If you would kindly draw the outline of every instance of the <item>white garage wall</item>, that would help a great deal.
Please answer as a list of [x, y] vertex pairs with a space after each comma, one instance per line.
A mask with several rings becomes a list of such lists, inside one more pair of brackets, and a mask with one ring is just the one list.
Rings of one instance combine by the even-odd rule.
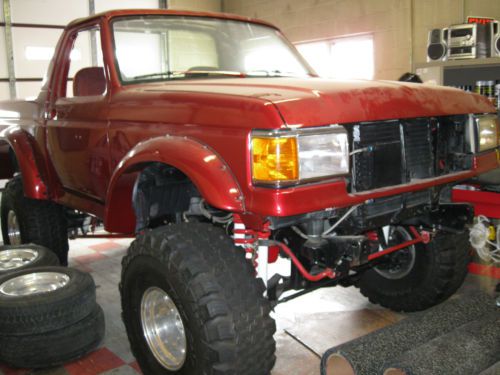
[[37, 97], [40, 91], [42, 83], [43, 82], [39, 81], [37, 82], [18, 82], [16, 83], [16, 87], [18, 98], [27, 99], [33, 99]]
[[88, 0], [10, 0], [11, 7], [12, 23], [48, 24], [49, 25], [65, 25], [75, 19], [88, 15], [89, 9]]
[[4, 51], [6, 51], [5, 46], [5, 31], [3, 27], [1, 27], [0, 30], [0, 78], [8, 78], [7, 60]]
[[15, 70], [17, 78], [40, 78], [44, 76], [50, 61], [49, 59], [43, 60], [28, 60], [26, 57], [26, 47], [39, 47], [54, 48], [63, 30], [55, 29], [39, 29], [15, 27], [12, 30]]
[[[89, 0], [10, 0], [12, 19], [13, 24], [21, 24], [42, 25], [40, 28], [36, 27], [27, 28], [14, 26], [12, 30], [13, 38], [14, 65], [16, 78], [33, 78], [42, 79], [49, 64], [49, 59], [35, 60], [27, 60], [26, 55], [26, 47], [43, 47], [54, 48], [63, 29], [44, 28], [43, 25], [58, 25], [63, 26], [75, 19], [89, 16]], [[161, 0], [94, 0], [95, 12], [102, 12], [111, 9], [138, 8], [159, 8]], [[169, 8], [205, 11], [221, 11], [221, 0], [168, 0]], [[38, 94], [41, 81], [32, 82], [16, 82], [17, 98], [33, 97]], [[7, 60], [5, 45], [4, 27], [0, 27], [0, 79], [8, 79]], [[10, 99], [7, 82], [0, 81], [0, 100]], [[0, 22], [4, 22], [3, 9], [3, 0], [0, 0]]]
[[0, 82], [0, 101], [3, 100], [8, 100], [9, 98], [9, 87], [8, 83], [4, 82]]

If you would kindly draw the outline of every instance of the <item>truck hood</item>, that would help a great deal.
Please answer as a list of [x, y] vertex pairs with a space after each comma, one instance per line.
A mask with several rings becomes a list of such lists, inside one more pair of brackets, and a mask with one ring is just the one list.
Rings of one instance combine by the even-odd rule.
[[300, 79], [292, 78], [237, 78], [183, 81], [141, 85], [140, 91], [185, 92], [246, 97], [263, 100], [273, 104], [278, 110], [284, 122], [291, 127], [305, 127], [332, 124], [384, 120], [388, 119], [439, 116], [457, 114], [494, 112], [494, 108], [484, 97], [448, 87], [390, 81], [363, 81], [359, 80], [343, 81], [315, 78]]

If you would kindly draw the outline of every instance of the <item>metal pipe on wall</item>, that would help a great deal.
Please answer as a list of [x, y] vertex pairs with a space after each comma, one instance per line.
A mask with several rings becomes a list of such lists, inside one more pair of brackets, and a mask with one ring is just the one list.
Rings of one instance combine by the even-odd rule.
[[14, 56], [13, 48], [12, 29], [11, 9], [10, 4], [10, 0], [3, 0], [3, 7], [5, 22], [5, 43], [7, 64], [9, 84], [9, 88], [10, 98], [14, 100], [17, 96], [16, 83], [15, 73]]
[[414, 72], [414, 32], [415, 34], [414, 25], [414, 15], [415, 13], [414, 0], [409, 0], [410, 2], [410, 18], [409, 22], [410, 26], [410, 35], [409, 40], [410, 48], [409, 52], [410, 56], [409, 55], [410, 65], [410, 72]]
[[[95, 30], [91, 30], [90, 34], [91, 52], [92, 66], [95, 66], [94, 67], [98, 65], [98, 58], [97, 54], [98, 48], [97, 43], [96, 32]], [[89, 0], [89, 15], [94, 15], [95, 13], [95, 1], [93, 0]]]

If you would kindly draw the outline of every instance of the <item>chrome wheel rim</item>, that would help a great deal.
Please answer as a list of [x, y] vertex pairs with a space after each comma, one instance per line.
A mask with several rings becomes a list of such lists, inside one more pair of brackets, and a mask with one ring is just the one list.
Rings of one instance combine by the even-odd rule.
[[[414, 244], [408, 247], [397, 251], [388, 256], [393, 258], [388, 264], [382, 264], [374, 267], [374, 270], [383, 277], [392, 280], [396, 280], [401, 279], [408, 275], [412, 270], [415, 264], [416, 256], [416, 250]], [[394, 227], [391, 231], [391, 237], [389, 241], [396, 235], [399, 237], [400, 242], [413, 240], [410, 234], [404, 227]], [[395, 243], [390, 244], [394, 245]]]
[[7, 220], [7, 233], [10, 245], [20, 245], [21, 243], [21, 236], [20, 229], [16, 213], [12, 210], [11, 209], [8, 213]]
[[38, 252], [31, 249], [27, 249], [20, 248], [16, 249], [0, 251], [0, 271], [4, 271], [16, 269], [22, 267], [31, 263], [35, 261], [38, 257]]
[[141, 320], [144, 337], [152, 353], [156, 359], [162, 366], [168, 370], [173, 371], [180, 369], [183, 365], [185, 361], [187, 353], [187, 343], [183, 321], [175, 304], [168, 294], [162, 289], [155, 287], [150, 287], [144, 292], [141, 303]]
[[66, 286], [70, 280], [69, 276], [63, 273], [55, 272], [34, 272], [31, 273], [15, 277], [6, 281], [0, 285], [0, 293], [9, 296], [18, 297], [39, 294], [51, 292], [62, 288]]

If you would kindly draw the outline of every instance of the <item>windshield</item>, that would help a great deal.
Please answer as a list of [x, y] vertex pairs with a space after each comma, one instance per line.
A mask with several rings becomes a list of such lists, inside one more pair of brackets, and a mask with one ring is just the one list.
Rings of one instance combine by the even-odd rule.
[[112, 24], [115, 48], [116, 64], [122, 83], [130, 83], [165, 80], [234, 77], [280, 77], [284, 76], [303, 77], [315, 75], [296, 50], [281, 35], [278, 31], [270, 27], [251, 23], [213, 18], [177, 16], [155, 16], [146, 16], [117, 18]]

